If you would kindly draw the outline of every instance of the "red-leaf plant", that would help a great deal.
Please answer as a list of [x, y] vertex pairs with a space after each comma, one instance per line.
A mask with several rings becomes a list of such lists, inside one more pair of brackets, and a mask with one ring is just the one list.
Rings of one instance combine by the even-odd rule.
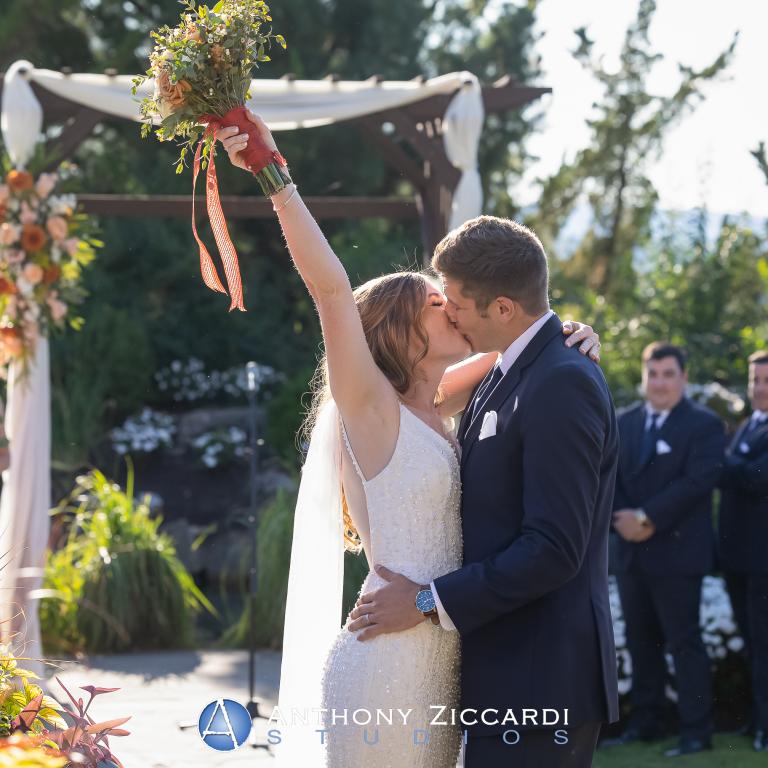
[[[64, 690], [74, 706], [74, 711], [64, 706], [64, 710], [74, 721], [74, 725], [64, 730], [56, 728], [46, 731], [44, 737], [70, 758], [70, 765], [77, 765], [86, 768], [96, 768], [108, 761], [120, 768], [124, 768], [121, 762], [114, 756], [109, 747], [108, 736], [127, 736], [130, 732], [119, 727], [128, 721], [130, 717], [118, 718], [97, 723], [88, 715], [88, 709], [97, 695], [116, 691], [120, 688], [104, 688], [92, 686], [82, 686], [81, 689], [89, 693], [90, 697], [88, 702], [84, 707], [82, 698], [75, 699], [57, 676], [57, 681]], [[29, 731], [42, 706], [43, 695], [33, 698], [12, 722], [12, 730]]]

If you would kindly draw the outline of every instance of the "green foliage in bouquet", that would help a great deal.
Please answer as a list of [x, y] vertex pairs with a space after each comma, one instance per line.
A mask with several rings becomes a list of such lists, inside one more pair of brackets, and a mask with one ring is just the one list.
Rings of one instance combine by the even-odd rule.
[[[203, 133], [201, 119], [206, 115], [223, 116], [232, 109], [242, 105], [250, 98], [249, 89], [252, 71], [259, 63], [270, 61], [269, 54], [273, 41], [285, 49], [286, 39], [262, 28], [272, 20], [269, 8], [263, 0], [222, 0], [211, 8], [204, 5], [196, 6], [193, 0], [180, 0], [185, 9], [181, 16], [181, 23], [175, 27], [165, 26], [151, 33], [156, 45], [150, 55], [151, 68], [145, 74], [134, 79], [133, 94], [150, 78], [154, 78], [154, 93], [141, 101], [141, 114], [147, 121], [142, 127], [142, 136], [146, 136], [152, 131], [152, 122], [161, 119], [155, 135], [162, 141], [184, 137], [175, 171], [181, 174], [188, 153]], [[214, 140], [214, 136], [207, 136], [202, 156], [207, 158]]]
[[133, 497], [133, 476], [130, 470], [126, 491], [111, 483], [100, 471], [95, 470], [79, 478], [71, 495], [61, 503], [56, 513], [70, 516], [69, 534], [65, 546], [51, 555], [46, 566], [44, 585], [50, 592], [41, 602], [41, 621], [46, 648], [64, 651], [118, 652], [130, 649], [189, 647], [193, 641], [193, 614], [203, 608], [215, 614], [215, 609], [198, 588], [176, 555], [171, 538], [157, 531], [163, 518], [151, 516], [147, 499], [137, 504]]

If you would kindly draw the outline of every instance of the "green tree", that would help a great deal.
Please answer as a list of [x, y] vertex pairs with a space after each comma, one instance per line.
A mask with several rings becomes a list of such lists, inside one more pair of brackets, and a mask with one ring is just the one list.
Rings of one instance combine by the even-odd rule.
[[736, 39], [709, 65], [699, 70], [679, 64], [680, 82], [670, 96], [657, 96], [649, 92], [646, 81], [654, 65], [662, 59], [662, 55], [651, 50], [648, 34], [656, 7], [656, 0], [641, 0], [636, 18], [625, 34], [618, 71], [608, 70], [593, 52], [593, 42], [583, 27], [576, 30], [579, 42], [573, 56], [593, 75], [604, 89], [604, 95], [588, 122], [591, 133], [590, 145], [579, 152], [572, 162], [565, 162], [555, 174], [543, 182], [539, 208], [532, 222], [552, 253], [557, 237], [577, 205], [587, 202], [591, 216], [590, 227], [573, 254], [562, 266], [562, 278], [571, 278], [572, 291], [586, 286], [612, 301], [622, 302], [632, 296], [635, 281], [633, 258], [651, 239], [651, 223], [657, 202], [657, 193], [647, 175], [649, 165], [659, 157], [669, 128], [703, 99], [703, 87], [725, 69], [731, 59]]
[[767, 184], [768, 182], [768, 158], [766, 155], [766, 150], [765, 143], [761, 141], [756, 149], [751, 151], [751, 153], [757, 162], [761, 172], [764, 176]]
[[762, 233], [755, 231], [747, 217], [724, 217], [714, 242], [708, 237], [709, 215], [701, 209], [691, 221], [679, 216], [662, 219], [660, 233], [646, 249], [643, 267], [635, 275], [636, 287], [631, 309], [606, 301], [605, 297], [587, 289], [576, 303], [565, 303], [564, 310], [568, 316], [588, 317], [604, 335], [602, 363], [617, 402], [623, 404], [635, 399], [640, 376], [641, 350], [650, 342], [664, 339], [685, 347], [690, 356], [690, 380], [697, 383], [716, 382], [742, 390], [746, 381], [747, 357], [755, 349], [767, 347], [768, 319], [765, 308], [768, 291], [768, 243]]

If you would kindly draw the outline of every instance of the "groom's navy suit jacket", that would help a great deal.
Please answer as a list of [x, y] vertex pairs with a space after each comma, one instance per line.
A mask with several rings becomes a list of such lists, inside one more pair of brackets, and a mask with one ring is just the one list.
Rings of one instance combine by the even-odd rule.
[[[618, 450], [618, 433], [612, 399], [600, 367], [564, 343], [561, 320], [555, 315], [540, 329], [504, 377], [481, 411], [470, 424], [471, 402], [458, 432], [462, 447], [462, 512], [464, 547], [464, 567], [435, 580], [435, 587], [445, 610], [462, 636], [462, 709], [498, 709], [500, 718], [510, 708], [520, 720], [522, 708], [568, 710], [569, 725], [618, 720], [616, 659], [608, 592], [608, 545]], [[496, 435], [478, 440], [484, 412], [497, 411]], [[516, 727], [510, 724], [485, 726], [469, 726], [470, 732], [489, 734]]]

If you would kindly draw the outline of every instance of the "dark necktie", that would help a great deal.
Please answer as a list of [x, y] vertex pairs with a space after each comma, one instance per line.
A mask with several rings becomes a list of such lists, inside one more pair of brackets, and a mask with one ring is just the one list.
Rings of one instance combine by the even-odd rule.
[[650, 415], [650, 423], [644, 431], [639, 460], [639, 467], [642, 468], [651, 458], [655, 452], [656, 444], [659, 433], [658, 423], [661, 416], [661, 413], [652, 412]]
[[472, 413], [472, 419], [474, 420], [475, 416], [480, 413], [487, 403], [490, 396], [503, 376], [500, 366], [496, 365], [492, 374], [485, 386], [480, 390], [475, 398]]

